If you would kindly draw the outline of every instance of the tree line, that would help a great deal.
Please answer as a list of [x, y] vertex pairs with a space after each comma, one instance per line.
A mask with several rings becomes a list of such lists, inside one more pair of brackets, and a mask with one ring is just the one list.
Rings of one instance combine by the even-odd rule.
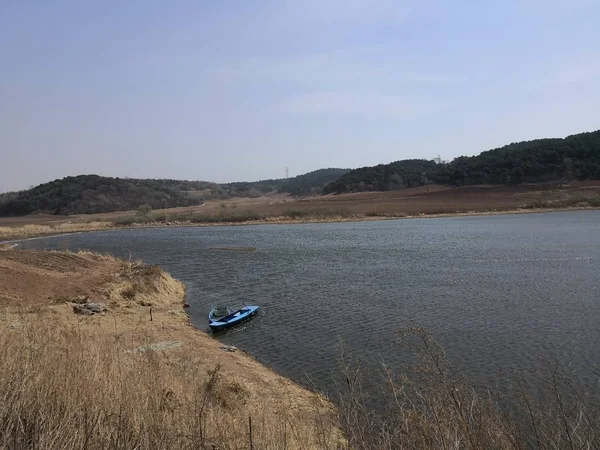
[[24, 191], [0, 194], [0, 216], [15, 216], [39, 213], [66, 215], [75, 214], [90, 214], [126, 210], [134, 210], [142, 205], [146, 205], [153, 209], [159, 209], [198, 205], [209, 199], [227, 199], [235, 197], [256, 197], [277, 192], [300, 196], [320, 192], [324, 185], [348, 171], [343, 169], [323, 169], [289, 179], [282, 179], [218, 184], [209, 182], [165, 179], [137, 179], [104, 177], [96, 175], [83, 175], [55, 180]]
[[88, 214], [135, 209], [144, 204], [148, 205], [154, 209], [196, 205], [202, 203], [202, 199], [189, 196], [184, 192], [169, 186], [172, 180], [149, 180], [103, 177], [96, 175], [82, 175], [73, 177], [68, 177], [39, 185], [29, 190], [13, 193], [4, 194], [0, 196], [0, 216], [13, 216], [34, 213], [63, 214]]
[[153, 209], [158, 209], [197, 205], [208, 199], [226, 199], [234, 197], [254, 197], [279, 192], [296, 196], [367, 191], [387, 191], [420, 186], [430, 183], [457, 186], [488, 184], [513, 184], [568, 180], [600, 179], [600, 130], [569, 136], [563, 139], [541, 139], [511, 144], [470, 157], [461, 156], [448, 163], [443, 163], [421, 159], [411, 159], [351, 170], [331, 168], [318, 170], [289, 179], [278, 179], [220, 184], [200, 181], [114, 178], [95, 175], [83, 175], [52, 181], [25, 191], [0, 194], [0, 216], [26, 215], [32, 213], [67, 214], [88, 214], [135, 209], [142, 205], [148, 205]]
[[541, 139], [510, 144], [503, 147], [483, 152], [476, 156], [461, 156], [446, 164], [442, 164], [426, 160], [403, 160], [371, 167], [365, 167], [353, 170], [323, 188], [323, 194], [368, 191], [384, 191], [419, 186], [429, 183], [457, 186], [489, 184], [513, 184], [558, 181], [600, 179], [600, 130], [569, 136], [563, 139]]

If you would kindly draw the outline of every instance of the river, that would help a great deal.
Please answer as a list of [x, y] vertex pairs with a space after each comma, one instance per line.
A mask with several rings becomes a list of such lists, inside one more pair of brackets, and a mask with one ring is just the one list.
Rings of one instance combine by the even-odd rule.
[[[542, 357], [560, 362], [588, 394], [597, 395], [600, 382], [600, 210], [553, 213], [315, 224], [172, 228], [122, 230], [68, 235], [21, 242], [23, 248], [92, 250], [160, 265], [187, 285], [191, 319], [200, 330], [208, 330], [206, 317], [212, 304], [258, 304], [263, 308], [256, 318], [215, 338], [243, 349], [277, 371], [305, 385], [328, 390], [337, 367], [340, 341], [348, 354], [374, 367], [384, 362], [395, 370], [402, 370], [410, 359], [406, 349], [397, 343], [397, 331], [412, 324], [427, 327], [446, 350], [450, 362], [478, 385], [489, 386], [513, 370], [536, 367]], [[254, 246], [255, 252], [216, 251], [209, 247]]]

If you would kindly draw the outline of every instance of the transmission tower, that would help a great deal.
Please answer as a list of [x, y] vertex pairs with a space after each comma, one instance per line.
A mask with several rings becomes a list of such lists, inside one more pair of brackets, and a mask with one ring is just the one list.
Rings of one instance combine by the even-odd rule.
[[286, 165], [285, 170], [285, 178], [288, 179], [289, 177], [289, 169]]

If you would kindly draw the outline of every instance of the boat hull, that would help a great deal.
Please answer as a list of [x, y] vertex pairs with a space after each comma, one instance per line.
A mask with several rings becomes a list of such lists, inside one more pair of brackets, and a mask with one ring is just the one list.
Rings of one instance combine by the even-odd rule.
[[213, 332], [215, 332], [227, 329], [247, 320], [256, 314], [259, 309], [259, 306], [247, 306], [233, 313], [226, 317], [215, 320], [209, 314], [209, 326]]

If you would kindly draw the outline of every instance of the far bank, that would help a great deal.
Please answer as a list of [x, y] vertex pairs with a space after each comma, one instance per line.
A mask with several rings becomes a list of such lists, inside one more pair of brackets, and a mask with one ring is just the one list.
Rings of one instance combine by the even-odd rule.
[[594, 209], [600, 207], [600, 185], [596, 183], [583, 183], [560, 184], [555, 183], [511, 186], [486, 186], [455, 188], [433, 186], [383, 192], [367, 192], [351, 194], [319, 196], [296, 199], [283, 196], [208, 202], [205, 205], [152, 211], [145, 209], [98, 214], [72, 216], [40, 215], [0, 218], [0, 242], [21, 239], [70, 233], [116, 229], [150, 227], [215, 226], [316, 223], [414, 218], [543, 212], [577, 209]]

